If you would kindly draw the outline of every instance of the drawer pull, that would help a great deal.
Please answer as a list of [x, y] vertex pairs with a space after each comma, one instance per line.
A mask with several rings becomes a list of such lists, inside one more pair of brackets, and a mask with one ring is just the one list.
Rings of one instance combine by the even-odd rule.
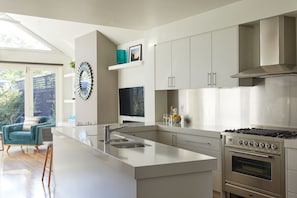
[[185, 140], [186, 142], [198, 144], [205, 145], [207, 145], [211, 146], [211, 143], [209, 142], [198, 142], [189, 140]]

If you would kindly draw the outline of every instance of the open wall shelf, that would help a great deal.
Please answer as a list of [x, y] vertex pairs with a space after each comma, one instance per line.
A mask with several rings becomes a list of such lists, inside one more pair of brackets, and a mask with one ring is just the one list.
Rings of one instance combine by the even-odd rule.
[[140, 61], [136, 61], [122, 64], [114, 65], [108, 67], [108, 70], [118, 70], [128, 68], [134, 67], [141, 66], [143, 65], [143, 61], [141, 59]]

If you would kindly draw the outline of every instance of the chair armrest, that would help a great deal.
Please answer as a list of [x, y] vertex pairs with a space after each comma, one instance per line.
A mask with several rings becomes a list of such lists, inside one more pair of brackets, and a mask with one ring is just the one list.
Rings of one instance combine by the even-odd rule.
[[55, 127], [56, 125], [53, 123], [48, 123], [44, 125], [42, 125], [37, 127], [38, 134], [40, 139], [40, 141], [44, 142], [45, 141], [52, 141], [51, 127]]
[[38, 138], [42, 135], [40, 135], [41, 130], [40, 129], [44, 127], [55, 127], [55, 124], [48, 122], [43, 122], [45, 123], [41, 123], [31, 126], [31, 130], [32, 136], [37, 140], [42, 138]]
[[6, 125], [2, 127], [2, 131], [4, 136], [4, 138], [8, 139], [9, 135], [9, 133], [16, 131], [22, 131], [23, 129], [23, 123], [15, 123], [17, 124]]

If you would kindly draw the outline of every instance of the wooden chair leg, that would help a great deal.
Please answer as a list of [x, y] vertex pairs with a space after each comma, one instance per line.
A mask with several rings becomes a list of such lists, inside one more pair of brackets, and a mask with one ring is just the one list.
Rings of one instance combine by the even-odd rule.
[[39, 148], [36, 144], [35, 148], [38, 153], [40, 152]]
[[6, 152], [8, 152], [11, 146], [12, 145], [8, 145], [7, 148]]
[[45, 171], [46, 167], [48, 158], [50, 158], [50, 162], [48, 163], [50, 163], [49, 167], [48, 180], [48, 187], [50, 187], [51, 175], [52, 169], [53, 153], [53, 147], [51, 143], [50, 145], [48, 145], [46, 152], [44, 165], [43, 169], [42, 178], [42, 183], [44, 179]]
[[49, 173], [48, 182], [48, 186], [50, 186], [51, 177], [52, 169], [53, 154], [53, 149], [51, 144], [50, 147], [50, 164]]
[[49, 146], [46, 151], [44, 164], [42, 176], [42, 181], [43, 183], [45, 171], [48, 157], [49, 150]]

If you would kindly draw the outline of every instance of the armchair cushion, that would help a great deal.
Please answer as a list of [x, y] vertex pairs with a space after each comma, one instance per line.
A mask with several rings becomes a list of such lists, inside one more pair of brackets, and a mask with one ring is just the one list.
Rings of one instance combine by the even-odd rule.
[[40, 119], [39, 117], [25, 117], [25, 119], [23, 125], [23, 131], [28, 131], [30, 130], [32, 125], [35, 125], [39, 123]]
[[9, 135], [9, 138], [12, 139], [17, 139], [21, 141], [25, 141], [32, 140], [32, 136], [31, 132], [27, 131], [13, 131], [15, 132], [11, 132]]

